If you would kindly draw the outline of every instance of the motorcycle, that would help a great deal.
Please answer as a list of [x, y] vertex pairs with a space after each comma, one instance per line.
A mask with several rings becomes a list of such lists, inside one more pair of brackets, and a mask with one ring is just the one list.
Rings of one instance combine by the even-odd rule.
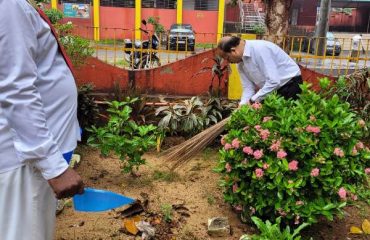
[[[151, 50], [158, 50], [160, 43], [158, 36], [154, 33], [150, 35], [148, 30], [140, 28], [139, 29], [147, 35], [148, 40], [135, 40], [133, 47], [133, 42], [129, 39], [124, 39], [124, 44], [126, 49], [125, 52], [125, 58], [130, 64], [133, 69], [146, 69], [160, 66], [161, 65], [159, 57], [157, 56], [157, 52]], [[147, 24], [145, 20], [142, 20], [142, 24], [146, 27]], [[140, 49], [140, 51], [136, 51], [133, 49]]]

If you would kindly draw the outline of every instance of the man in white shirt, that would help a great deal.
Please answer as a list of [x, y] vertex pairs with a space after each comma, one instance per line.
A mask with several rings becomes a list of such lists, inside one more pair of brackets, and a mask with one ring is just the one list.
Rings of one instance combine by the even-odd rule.
[[299, 86], [302, 82], [301, 74], [299, 66], [279, 47], [273, 43], [262, 40], [242, 40], [238, 37], [234, 36], [228, 36], [221, 38], [218, 44], [219, 55], [231, 63], [238, 63], [237, 67], [241, 78], [243, 90], [240, 105], [255, 102], [260, 102], [270, 93], [277, 89], [277, 93], [287, 98], [291, 98], [295, 99], [301, 91]]
[[362, 42], [362, 34], [357, 34], [352, 37], [351, 60], [350, 58], [350, 60], [351, 62], [356, 60], [360, 55], [360, 50], [362, 49], [363, 54], [365, 54], [365, 51], [364, 46]]
[[80, 137], [80, 131], [77, 119], [77, 91], [72, 73], [61, 53], [55, 37], [51, 32], [49, 25], [41, 18], [39, 13], [25, 0], [0, 0], [0, 160], [0, 240], [53, 240], [55, 221], [56, 199], [68, 197], [83, 192], [83, 183], [80, 176], [73, 170], [69, 168], [63, 154], [71, 151], [75, 148]]

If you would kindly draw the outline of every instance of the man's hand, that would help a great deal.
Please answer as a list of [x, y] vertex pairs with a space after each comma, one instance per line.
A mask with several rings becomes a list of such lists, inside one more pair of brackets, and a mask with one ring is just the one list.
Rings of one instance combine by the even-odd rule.
[[236, 109], [240, 109], [242, 106], [247, 105], [251, 105], [251, 102], [249, 101], [247, 102], [242, 104], [240, 103], [238, 104], [238, 108]]
[[81, 178], [73, 169], [69, 168], [67, 170], [57, 177], [56, 177], [52, 179], [48, 180], [48, 182], [51, 187], [56, 195], [56, 198], [59, 199], [70, 197], [76, 194], [82, 194], [84, 191], [84, 186], [83, 182]]

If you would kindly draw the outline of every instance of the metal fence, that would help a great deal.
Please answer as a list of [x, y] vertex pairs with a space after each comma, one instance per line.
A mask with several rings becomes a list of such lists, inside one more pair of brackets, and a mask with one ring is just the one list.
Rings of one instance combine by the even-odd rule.
[[[135, 30], [115, 28], [99, 28], [101, 36], [105, 36], [103, 40], [99, 41], [95, 41], [91, 40], [91, 45], [95, 50], [94, 56], [107, 63], [124, 68], [146, 68], [155, 67], [176, 61], [213, 48], [217, 46], [217, 35], [213, 33], [194, 33], [194, 37], [188, 35], [161, 33], [157, 35], [159, 41], [153, 42], [153, 37], [154, 33], [150, 31], [146, 34], [142, 33], [142, 40], [135, 43]], [[353, 41], [351, 36], [337, 34], [339, 37], [318, 39], [313, 37], [291, 35], [283, 38], [276, 37], [272, 39], [267, 36], [259, 36], [258, 39], [268, 39], [278, 44], [299, 64], [320, 73], [331, 76], [336, 76], [350, 73], [357, 69], [370, 67], [370, 36], [365, 35], [362, 40], [362, 44], [358, 45], [357, 49], [353, 49]], [[94, 28], [77, 28], [74, 33], [89, 39], [92, 39]], [[148, 56], [144, 59], [150, 63], [140, 65], [135, 67], [136, 61], [142, 61], [143, 56]], [[244, 36], [238, 33], [234, 35]], [[324, 49], [320, 54], [320, 48]], [[190, 41], [192, 37], [195, 41]], [[152, 62], [153, 57], [155, 61]]]

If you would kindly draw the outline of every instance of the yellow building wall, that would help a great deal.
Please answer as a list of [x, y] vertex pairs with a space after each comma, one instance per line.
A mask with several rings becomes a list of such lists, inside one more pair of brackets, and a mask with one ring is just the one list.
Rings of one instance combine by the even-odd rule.
[[[239, 100], [241, 96], [242, 92], [242, 87], [239, 74], [237, 70], [237, 68], [236, 64], [230, 64], [231, 68], [231, 72], [229, 76], [228, 83], [228, 99], [233, 100]], [[256, 35], [254, 34], [241, 34], [240, 38], [241, 37], [243, 39], [252, 40], [256, 39]]]

